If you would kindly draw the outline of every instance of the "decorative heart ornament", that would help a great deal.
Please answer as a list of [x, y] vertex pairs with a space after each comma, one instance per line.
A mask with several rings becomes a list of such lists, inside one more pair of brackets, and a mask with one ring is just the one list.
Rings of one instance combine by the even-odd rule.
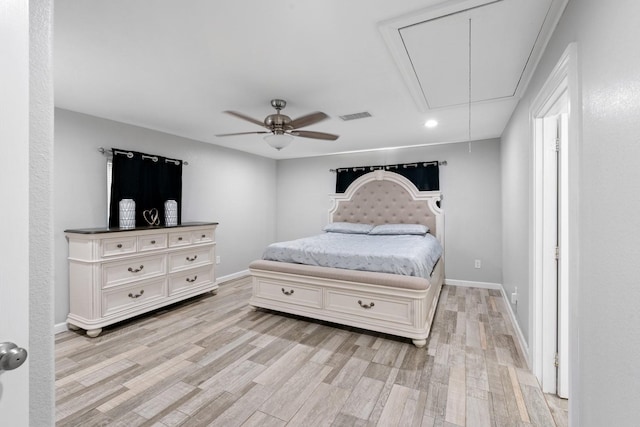
[[143, 211], [143, 216], [145, 220], [149, 225], [150, 226], [158, 225], [160, 224], [160, 220], [158, 210], [155, 208], [151, 208], [153, 209]]

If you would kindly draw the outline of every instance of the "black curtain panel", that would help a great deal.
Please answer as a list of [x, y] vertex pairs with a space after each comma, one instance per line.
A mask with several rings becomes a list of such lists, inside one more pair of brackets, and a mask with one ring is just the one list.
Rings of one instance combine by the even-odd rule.
[[160, 220], [160, 225], [166, 225], [164, 203], [168, 200], [176, 200], [178, 208], [178, 224], [181, 224], [182, 172], [182, 161], [143, 153], [113, 148], [112, 179], [109, 227], [119, 228], [119, 202], [123, 199], [133, 199], [136, 204], [136, 227], [148, 225], [143, 212], [157, 209]]
[[435, 191], [439, 190], [439, 162], [435, 161], [423, 162], [381, 166], [382, 165], [360, 167], [340, 168], [336, 170], [336, 193], [344, 193], [351, 183], [361, 176], [372, 171], [379, 169], [383, 169], [400, 174], [409, 180], [421, 191]]

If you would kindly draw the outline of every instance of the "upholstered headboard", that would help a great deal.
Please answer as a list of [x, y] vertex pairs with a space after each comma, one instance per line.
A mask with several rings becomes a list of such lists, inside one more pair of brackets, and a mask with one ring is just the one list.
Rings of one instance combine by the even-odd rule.
[[376, 225], [387, 223], [410, 223], [427, 225], [432, 233], [444, 244], [444, 216], [442, 211], [436, 204], [441, 198], [441, 193], [437, 191], [421, 192], [406, 178], [398, 174], [383, 170], [377, 170], [360, 177], [351, 184], [343, 194], [335, 194], [331, 196], [333, 204], [329, 212], [329, 222], [371, 223]]

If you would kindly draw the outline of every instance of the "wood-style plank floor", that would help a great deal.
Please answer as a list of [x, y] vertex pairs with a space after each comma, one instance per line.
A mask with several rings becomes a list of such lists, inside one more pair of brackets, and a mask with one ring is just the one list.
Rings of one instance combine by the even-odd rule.
[[102, 335], [93, 339], [74, 331], [56, 335], [56, 426], [316, 426], [555, 426], [554, 415], [567, 416], [560, 411], [552, 412], [534, 376], [526, 369], [501, 293], [492, 290], [444, 286], [427, 348], [418, 349], [405, 339], [252, 309], [246, 304], [252, 290], [248, 278], [221, 285], [217, 295], [210, 294], [105, 329]]

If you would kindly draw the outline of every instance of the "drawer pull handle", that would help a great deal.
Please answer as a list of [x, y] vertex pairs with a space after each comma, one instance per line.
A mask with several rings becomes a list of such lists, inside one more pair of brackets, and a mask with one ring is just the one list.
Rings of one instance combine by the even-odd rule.
[[290, 291], [285, 291], [285, 289], [283, 288], [281, 288], [282, 293], [287, 296], [291, 295], [295, 292], [294, 291], [292, 288]]
[[133, 299], [137, 299], [138, 298], [144, 294], [144, 290], [141, 290], [139, 294], [135, 294], [135, 296], [133, 293], [129, 293], [128, 296]]
[[178, 237], [178, 241], [182, 241], [183, 239], [183, 237]]
[[191, 262], [197, 259], [197, 255], [193, 255], [195, 256], [192, 258], [188, 256], [186, 258], [187, 261]]
[[361, 305], [359, 306], [365, 309], [370, 309], [375, 306], [374, 302], [372, 302], [369, 304], [363, 304], [361, 300], [358, 300], [358, 304]]
[[155, 240], [151, 240], [150, 244], [151, 243], [153, 245], [157, 244], [156, 243], [156, 241]]
[[118, 249], [122, 248], [123, 245], [119, 243], [118, 245], [117, 243], [117, 247]]
[[187, 277], [186, 280], [187, 282], [192, 283], [196, 281], [198, 276], [196, 274], [195, 277], [192, 279], [191, 279]]
[[143, 265], [139, 265], [141, 266], [137, 269], [134, 269], [131, 267], [128, 268], [128, 271], [132, 273], [137, 273], [143, 270], [144, 266]]
[[203, 234], [202, 233], [201, 238], [205, 238], [206, 236], [207, 235]]

